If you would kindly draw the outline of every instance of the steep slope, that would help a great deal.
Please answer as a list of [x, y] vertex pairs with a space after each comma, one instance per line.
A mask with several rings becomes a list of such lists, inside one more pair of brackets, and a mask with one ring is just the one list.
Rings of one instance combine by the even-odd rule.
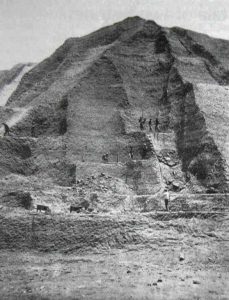
[[229, 156], [228, 145], [228, 131], [229, 111], [227, 102], [229, 78], [228, 65], [225, 48], [229, 46], [229, 42], [227, 41], [213, 39], [207, 36], [177, 28], [172, 28], [169, 33], [169, 37], [173, 42], [177, 37], [179, 42], [173, 52], [176, 58], [174, 66], [185, 84], [189, 84], [185, 96], [186, 100], [182, 102], [180, 109], [182, 109], [183, 121], [179, 125], [179, 129], [181, 137], [180, 151], [184, 153], [185, 164], [183, 164], [185, 170], [188, 170], [195, 174], [202, 184], [218, 187], [220, 185], [225, 185], [228, 180], [228, 160]]
[[0, 71], [0, 106], [4, 106], [11, 95], [16, 89], [21, 79], [24, 75], [26, 73], [36, 64], [28, 63], [26, 64], [18, 64], [11, 69], [9, 70]]
[[[154, 22], [135, 17], [97, 31], [84, 37], [68, 39], [55, 53], [24, 75], [18, 87], [7, 102], [7, 108], [13, 110], [16, 106], [26, 110], [27, 114], [11, 128], [17, 137], [31, 136], [36, 145], [31, 157], [36, 176], [60, 183], [61, 176], [66, 185], [75, 182], [72, 177], [75, 169], [75, 180], [84, 179], [93, 173], [98, 175], [102, 170], [128, 184], [130, 189], [139, 194], [150, 194], [158, 192], [165, 185], [169, 185], [172, 190], [185, 188], [195, 190], [222, 191], [228, 188], [228, 160], [227, 133], [228, 115], [226, 86], [229, 82], [227, 64], [227, 52], [229, 42], [215, 40], [209, 37], [178, 28], [162, 28]], [[159, 119], [159, 134], [148, 133], [148, 128], [143, 131], [139, 129], [138, 119], [142, 115], [147, 118]], [[211, 90], [216, 90], [225, 96], [218, 99], [216, 108]], [[110, 161], [108, 165], [101, 162], [101, 156], [108, 152]], [[68, 166], [71, 175], [69, 180], [63, 177], [62, 171]], [[134, 161], [129, 161], [128, 151], [131, 145], [134, 150]], [[146, 142], [147, 152], [145, 159], [141, 158], [142, 146]]]
[[[19, 84], [21, 79], [28, 71], [32, 69], [35, 64], [31, 63], [26, 63], [28, 64], [19, 64], [15, 65], [12, 69], [8, 70], [0, 71], [0, 121], [3, 122], [7, 122], [10, 127], [14, 125], [20, 119], [21, 119], [26, 111], [27, 110], [23, 108], [21, 109], [16, 108], [18, 107], [10, 108], [6, 107], [5, 105], [9, 98], [17, 88]], [[3, 128], [0, 128], [0, 136], [2, 136], [4, 131]]]

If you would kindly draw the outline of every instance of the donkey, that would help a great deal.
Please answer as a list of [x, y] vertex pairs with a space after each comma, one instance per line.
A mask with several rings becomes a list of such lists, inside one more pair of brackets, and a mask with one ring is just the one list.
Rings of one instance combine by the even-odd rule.
[[79, 213], [82, 209], [84, 207], [80, 206], [72, 206], [71, 204], [70, 209], [70, 214], [72, 211], [75, 212]]
[[50, 212], [51, 212], [51, 211], [49, 207], [45, 205], [37, 205], [37, 211], [42, 212], [40, 211]]

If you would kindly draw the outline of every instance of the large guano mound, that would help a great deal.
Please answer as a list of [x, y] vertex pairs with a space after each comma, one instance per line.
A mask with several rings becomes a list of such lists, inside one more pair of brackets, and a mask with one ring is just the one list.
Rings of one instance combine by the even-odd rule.
[[[228, 128], [229, 120], [229, 41], [221, 40], [180, 28], [163, 28], [154, 22], [134, 17], [79, 38], [70, 38], [48, 58], [36, 65], [27, 67], [19, 66], [4, 75], [4, 82], [0, 79], [0, 117], [2, 125], [0, 132], [0, 242], [1, 257], [0, 280], [0, 299], [126, 299], [228, 299], [228, 210], [229, 148]], [[164, 187], [169, 189], [170, 200], [165, 202]]]
[[[195, 191], [224, 191], [228, 189], [228, 136], [227, 132], [228, 116], [227, 98], [229, 90], [227, 86], [229, 81], [228, 60], [226, 52], [229, 42], [220, 40], [179, 28], [162, 28], [154, 22], [135, 17], [99, 30], [82, 38], [70, 38], [48, 58], [35, 66], [23, 76], [17, 88], [10, 97], [4, 109], [9, 111], [9, 120], [4, 120], [12, 124], [12, 133], [17, 139], [29, 137], [36, 145], [30, 159], [36, 166], [36, 176], [48, 176], [51, 181], [60, 183], [53, 174], [59, 173], [56, 160], [66, 165], [75, 165], [76, 178], [84, 179], [91, 171], [105, 169], [107, 174], [128, 182], [138, 194], [149, 194], [154, 193], [164, 186], [179, 181], [180, 187]], [[144, 130], [140, 130], [138, 120], [141, 115], [148, 120], [152, 118], [153, 130], [156, 118], [159, 122], [157, 136], [150, 131], [146, 122]], [[130, 145], [132, 146], [135, 163], [130, 167], [128, 162]], [[102, 164], [101, 158], [104, 153], [109, 153], [109, 167]], [[73, 179], [62, 178], [67, 185], [74, 183]], [[142, 148], [146, 144], [146, 155], [142, 161]], [[43, 168], [44, 162], [49, 165], [49, 170]], [[73, 176], [67, 172], [64, 176]], [[36, 163], [38, 154], [40, 162]], [[13, 120], [15, 114], [19, 116]]]

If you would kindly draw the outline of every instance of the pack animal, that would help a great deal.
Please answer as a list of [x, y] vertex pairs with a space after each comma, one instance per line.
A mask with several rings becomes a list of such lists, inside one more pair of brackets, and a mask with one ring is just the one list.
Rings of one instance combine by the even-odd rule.
[[72, 206], [71, 204], [70, 209], [70, 214], [71, 212], [75, 212], [79, 213], [82, 209], [84, 207], [80, 206]]
[[40, 212], [42, 211], [49, 212], [51, 211], [49, 207], [45, 205], [37, 205], [37, 211]]

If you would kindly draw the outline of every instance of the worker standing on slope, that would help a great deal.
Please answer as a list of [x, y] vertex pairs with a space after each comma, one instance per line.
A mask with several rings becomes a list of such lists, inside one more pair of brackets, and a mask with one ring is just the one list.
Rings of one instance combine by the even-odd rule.
[[159, 130], [158, 125], [159, 127], [159, 122], [158, 118], [156, 118], [155, 123], [155, 131], [154, 135], [158, 140], [158, 134]]
[[134, 157], [133, 152], [133, 146], [130, 146], [129, 155], [129, 157], [133, 160]]
[[103, 154], [102, 159], [104, 163], [108, 163], [109, 159], [109, 154], [107, 153], [105, 154]]
[[141, 155], [142, 159], [146, 159], [148, 148], [147, 150], [147, 146], [146, 143], [144, 143], [141, 150], [142, 150], [141, 153]]
[[168, 210], [168, 206], [170, 199], [170, 194], [168, 188], [165, 188], [164, 192], [164, 196], [165, 208], [167, 212]]
[[[143, 130], [144, 130], [144, 126], [146, 122], [146, 118], [141, 117], [140, 125], [140, 129]], [[140, 120], [140, 119], [139, 118], [139, 120]]]
[[139, 118], [139, 120], [140, 130], [144, 130], [144, 120], [142, 116]]
[[152, 120], [151, 117], [148, 123], [149, 127], [149, 131], [152, 132]]
[[4, 136], [9, 135], [10, 130], [9, 126], [5, 123], [1, 123], [4, 125], [4, 131], [5, 129]]

